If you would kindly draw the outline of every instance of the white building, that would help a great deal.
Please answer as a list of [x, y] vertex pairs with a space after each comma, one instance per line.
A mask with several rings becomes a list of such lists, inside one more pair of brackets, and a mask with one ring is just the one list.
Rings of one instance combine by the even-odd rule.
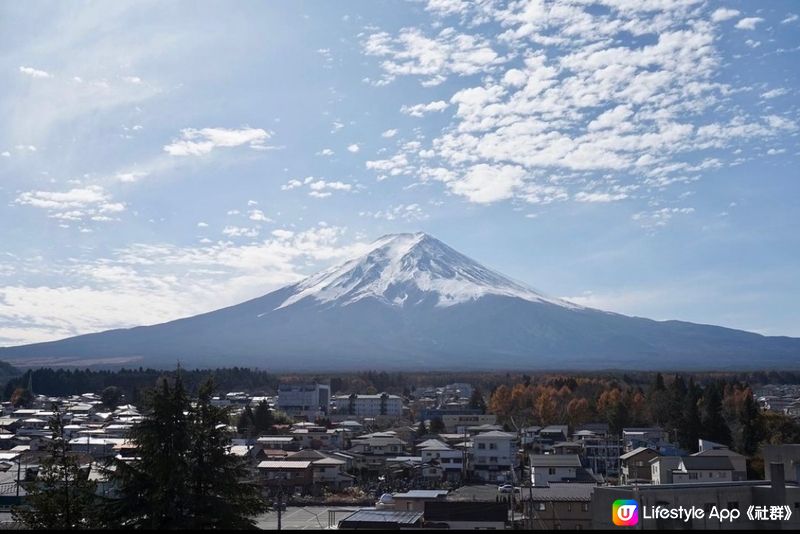
[[582, 467], [579, 456], [575, 454], [567, 454], [561, 455], [549, 454], [545, 455], [539, 454], [533, 454], [529, 456], [531, 483], [535, 486], [546, 486], [552, 483], [556, 483], [571, 482], [576, 480], [578, 476], [578, 470]]
[[472, 460], [471, 471], [477, 479], [487, 482], [504, 482], [512, 479], [511, 472], [518, 467], [516, 438], [515, 434], [498, 431], [490, 431], [473, 436]]
[[310, 420], [327, 415], [330, 401], [330, 385], [312, 383], [314, 384], [280, 384], [278, 390], [278, 396], [277, 405], [278, 409], [293, 417], [304, 417]]
[[403, 412], [403, 403], [402, 398], [396, 395], [391, 395], [387, 393], [382, 393], [373, 395], [365, 394], [357, 394], [337, 396], [333, 397], [333, 403], [337, 414], [342, 414], [362, 418], [372, 418], [381, 416], [394, 417], [398, 418], [402, 416]]
[[454, 449], [446, 444], [438, 440], [432, 439], [418, 445], [417, 448], [423, 463], [423, 477], [433, 480], [442, 481], [456, 481], [461, 480], [462, 474], [464, 455], [463, 451]]

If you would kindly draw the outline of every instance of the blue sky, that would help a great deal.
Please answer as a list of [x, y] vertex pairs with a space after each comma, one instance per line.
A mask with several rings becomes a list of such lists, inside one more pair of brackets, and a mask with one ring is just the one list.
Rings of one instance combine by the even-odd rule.
[[386, 233], [424, 230], [481, 262], [549, 294], [625, 314], [717, 324], [775, 335], [800, 335], [800, 247], [798, 205], [800, 6], [793, 2], [726, 2], [631, 0], [513, 2], [441, 0], [369, 2], [28, 2], [0, 4], [0, 345], [59, 338], [109, 328], [153, 323], [214, 309], [260, 295], [363, 250], [366, 243]]

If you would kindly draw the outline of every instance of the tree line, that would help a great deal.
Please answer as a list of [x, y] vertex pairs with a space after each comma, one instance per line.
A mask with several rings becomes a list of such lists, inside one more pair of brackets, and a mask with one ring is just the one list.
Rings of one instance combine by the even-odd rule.
[[588, 422], [607, 422], [612, 434], [619, 435], [624, 427], [659, 426], [668, 432], [671, 440], [687, 452], [696, 452], [699, 437], [724, 444], [747, 456], [755, 455], [763, 443], [792, 443], [800, 441], [800, 424], [782, 414], [761, 411], [749, 385], [742, 382], [719, 379], [699, 382], [693, 377], [674, 376], [668, 381], [658, 372], [648, 386], [634, 385], [622, 381], [588, 377], [569, 377], [538, 384], [530, 380], [509, 386], [504, 384], [497, 387], [490, 396], [488, 409], [503, 421], [513, 420], [516, 424], [568, 424], [574, 429]]
[[[137, 369], [105, 370], [49, 368], [30, 370], [5, 382], [3, 398], [9, 401], [16, 390], [27, 389], [29, 382], [33, 387], [34, 393], [50, 396], [62, 396], [77, 395], [89, 392], [99, 392], [111, 386], [118, 388], [131, 403], [137, 404], [144, 392], [150, 389], [164, 377], [173, 378], [176, 372], [141, 367]], [[276, 375], [262, 370], [237, 367], [214, 369], [180, 370], [184, 386], [190, 392], [195, 394], [206, 380], [213, 378], [215, 385], [220, 391], [227, 392], [239, 390], [273, 392], [277, 390], [279, 379]]]

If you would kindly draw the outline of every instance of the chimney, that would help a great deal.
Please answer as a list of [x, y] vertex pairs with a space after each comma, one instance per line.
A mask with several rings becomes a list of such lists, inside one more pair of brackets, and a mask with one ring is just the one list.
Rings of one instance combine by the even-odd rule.
[[784, 472], [784, 463], [772, 462], [769, 467], [770, 471], [771, 486], [773, 495], [773, 504], [778, 505], [785, 505], [786, 501], [785, 475]]

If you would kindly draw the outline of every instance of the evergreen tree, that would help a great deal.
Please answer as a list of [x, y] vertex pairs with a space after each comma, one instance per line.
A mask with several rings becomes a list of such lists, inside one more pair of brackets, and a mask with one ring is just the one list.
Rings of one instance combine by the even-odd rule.
[[676, 431], [680, 432], [684, 427], [685, 422], [684, 415], [685, 398], [688, 390], [685, 382], [679, 374], [675, 378], [668, 388], [668, 404], [669, 410], [666, 425], [668, 429], [674, 437]]
[[188, 493], [190, 468], [187, 452], [193, 444], [188, 413], [191, 407], [179, 374], [172, 386], [167, 378], [162, 378], [160, 385], [145, 395], [146, 417], [131, 429], [130, 438], [135, 443], [137, 460], [130, 463], [116, 459], [107, 475], [119, 494], [119, 498], [110, 500], [104, 508], [105, 525], [115, 528], [165, 529], [184, 528], [191, 524]]
[[629, 409], [627, 403], [622, 398], [609, 404], [606, 412], [607, 420], [609, 424], [609, 430], [612, 435], [621, 435], [623, 428], [628, 427], [629, 417]]
[[54, 405], [52, 410], [56, 413], [51, 420], [52, 440], [48, 448], [49, 454], [41, 460], [37, 479], [26, 487], [27, 494], [26, 505], [13, 509], [13, 517], [30, 529], [52, 529], [67, 530], [93, 528], [96, 484], [88, 480], [87, 473], [82, 469], [75, 456], [69, 452], [69, 444], [64, 434], [64, 424], [63, 417], [58, 407]]
[[229, 419], [228, 407], [215, 407], [211, 402], [214, 383], [210, 380], [200, 388], [198, 401], [190, 413], [190, 432], [192, 444], [188, 452], [189, 470], [189, 507], [191, 522], [188, 527], [194, 529], [222, 528], [227, 529], [255, 529], [254, 515], [268, 511], [268, 507], [256, 479], [255, 473], [251, 472], [244, 460], [228, 453], [232, 441], [226, 424]]
[[428, 429], [426, 426], [424, 421], [421, 421], [417, 428], [416, 433], [417, 437], [422, 437], [428, 434]]
[[650, 414], [650, 418], [652, 422], [658, 425], [665, 425], [669, 417], [669, 406], [666, 388], [663, 377], [661, 373], [657, 373], [653, 384], [647, 394], [647, 403]]
[[238, 433], [247, 437], [251, 437], [256, 434], [254, 418], [254, 414], [250, 406], [247, 406], [240, 415], [237, 424], [237, 431]]
[[253, 421], [256, 434], [259, 435], [270, 432], [275, 422], [274, 415], [267, 402], [262, 400], [256, 407], [255, 411], [253, 413]]
[[179, 374], [173, 385], [164, 379], [158, 388], [147, 396], [148, 413], [144, 420], [133, 427], [131, 437], [137, 448], [137, 461], [130, 463], [115, 461], [109, 476], [119, 495], [104, 507], [104, 525], [110, 527], [156, 529], [255, 528], [254, 516], [269, 509], [253, 476], [243, 460], [228, 453], [231, 441], [228, 425], [229, 409], [212, 405], [213, 384], [210, 380], [200, 388], [198, 401], [192, 405], [185, 393]]
[[430, 420], [430, 433], [435, 434], [439, 434], [445, 432], [446, 428], [441, 417], [437, 417]]
[[114, 386], [109, 386], [104, 389], [101, 394], [101, 401], [106, 408], [113, 411], [119, 406], [122, 396], [122, 392], [118, 387]]
[[702, 423], [699, 406], [701, 394], [701, 389], [695, 384], [693, 379], [690, 379], [684, 401], [683, 412], [683, 427], [679, 429], [678, 434], [680, 447], [691, 452], [697, 450], [698, 444], [698, 440], [701, 436], [702, 428]]
[[730, 430], [724, 418], [723, 414], [722, 395], [718, 384], [713, 383], [706, 386], [703, 395], [702, 406], [702, 425], [703, 437], [712, 441], [730, 446], [731, 438]]
[[477, 388], [475, 388], [472, 393], [470, 397], [469, 404], [469, 408], [473, 409], [477, 409], [481, 410], [481, 413], [485, 413], [486, 409], [486, 404], [481, 391]]
[[740, 431], [740, 435], [738, 440], [737, 447], [741, 453], [747, 456], [752, 456], [757, 453], [760, 441], [764, 438], [764, 429], [763, 422], [759, 407], [752, 394], [751, 390], [747, 388], [744, 395], [743, 404], [740, 408], [738, 416]]

